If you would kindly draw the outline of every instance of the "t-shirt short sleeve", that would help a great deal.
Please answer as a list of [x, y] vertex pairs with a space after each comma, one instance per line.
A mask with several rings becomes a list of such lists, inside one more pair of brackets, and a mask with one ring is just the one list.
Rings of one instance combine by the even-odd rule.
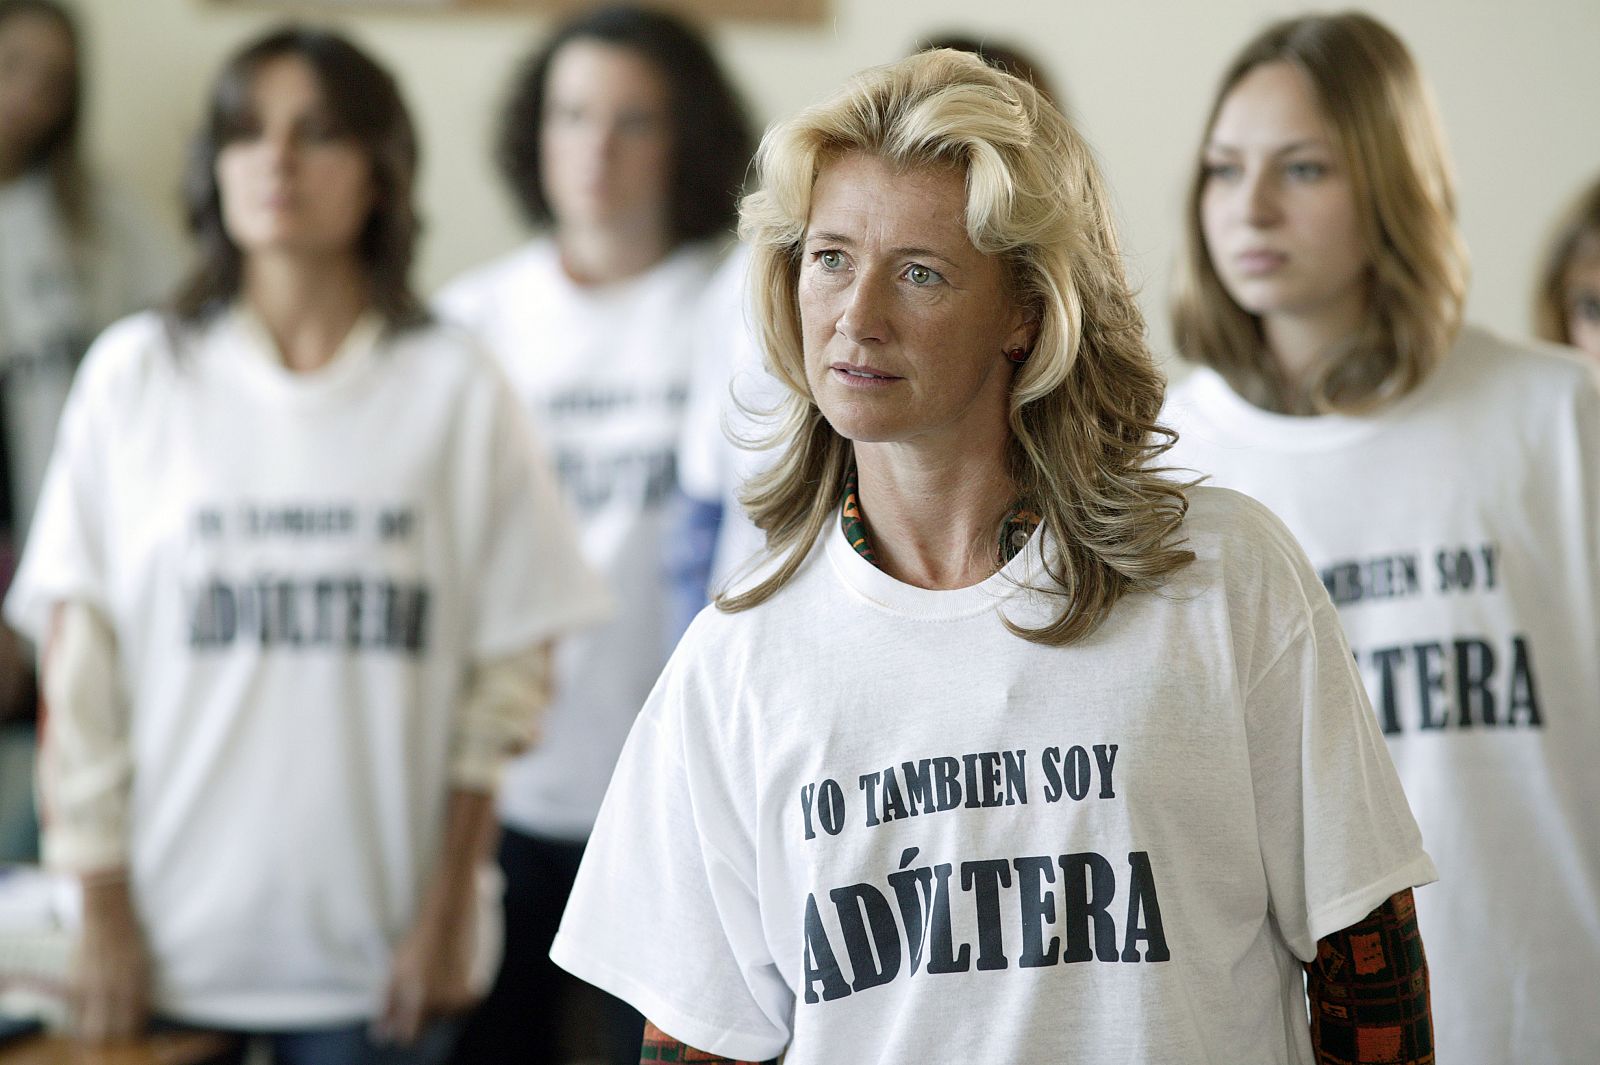
[[1261, 510], [1267, 523], [1261, 551], [1268, 574], [1263, 590], [1271, 613], [1256, 620], [1259, 631], [1278, 643], [1244, 682], [1246, 725], [1260, 843], [1273, 917], [1287, 945], [1305, 962], [1315, 958], [1318, 940], [1358, 922], [1394, 893], [1438, 879], [1414, 820], [1333, 605], [1300, 548], [1277, 520]]
[[[515, 653], [534, 643], [606, 619], [613, 607], [605, 584], [584, 562], [571, 521], [557, 488], [548, 458], [498, 370], [483, 357], [484, 381], [464, 417], [470, 438], [461, 460], [455, 507], [465, 527], [462, 539], [473, 546], [467, 580], [474, 593], [473, 627], [468, 650], [479, 660]], [[474, 471], [487, 471], [487, 476], [474, 476]]]
[[44, 637], [54, 605], [69, 600], [84, 601], [106, 615], [109, 594], [105, 502], [110, 496], [105, 459], [115, 433], [113, 396], [139, 387], [129, 369], [159, 327], [155, 317], [147, 314], [115, 325], [92, 346], [75, 380], [64, 409], [21, 564], [6, 599], [5, 614], [12, 625], [38, 644]]
[[699, 622], [684, 639], [635, 724], [600, 813], [550, 956], [564, 969], [630, 1003], [670, 1036], [698, 1049], [740, 1060], [763, 1060], [777, 1056], [789, 1042], [793, 997], [766, 942], [758, 899], [753, 843], [739, 820], [737, 787], [721, 769], [726, 762], [713, 740], [684, 727], [685, 716], [711, 715], [716, 695], [691, 679], [693, 659], [707, 651]]

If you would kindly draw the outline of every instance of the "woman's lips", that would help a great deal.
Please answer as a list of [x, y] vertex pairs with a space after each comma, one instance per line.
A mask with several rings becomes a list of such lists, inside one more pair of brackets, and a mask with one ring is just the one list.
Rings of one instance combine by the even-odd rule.
[[1286, 264], [1288, 257], [1285, 253], [1263, 249], [1257, 249], [1240, 253], [1234, 256], [1234, 262], [1240, 273], [1246, 276], [1261, 276], [1277, 270]]
[[830, 368], [834, 375], [847, 384], [854, 387], [874, 387], [884, 385], [904, 379], [871, 366], [845, 363], [833, 363]]

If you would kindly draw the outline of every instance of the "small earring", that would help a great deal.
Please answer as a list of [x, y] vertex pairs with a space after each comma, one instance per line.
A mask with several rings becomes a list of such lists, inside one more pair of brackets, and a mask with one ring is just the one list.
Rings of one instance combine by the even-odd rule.
[[1030, 355], [1030, 353], [1026, 348], [1018, 347], [1006, 351], [1005, 354], [1008, 360], [1013, 363], [1019, 365], [1027, 362]]

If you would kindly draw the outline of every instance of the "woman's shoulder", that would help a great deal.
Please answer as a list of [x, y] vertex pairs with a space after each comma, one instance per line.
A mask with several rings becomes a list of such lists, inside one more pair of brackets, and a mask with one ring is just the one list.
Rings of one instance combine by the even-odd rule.
[[406, 373], [416, 378], [419, 387], [474, 389], [496, 389], [505, 384], [503, 372], [472, 328], [453, 320], [436, 315], [423, 322], [391, 331], [385, 342], [391, 355], [407, 365]]
[[110, 387], [127, 382], [130, 378], [143, 376], [171, 361], [182, 338], [195, 332], [197, 328], [177, 322], [164, 312], [148, 309], [119, 319], [102, 331], [90, 346], [77, 375], [80, 381]]
[[1596, 375], [1593, 364], [1574, 349], [1541, 341], [1508, 339], [1483, 328], [1469, 325], [1464, 327], [1447, 361], [1457, 370], [1456, 379], [1476, 382], [1484, 392], [1506, 398], [1525, 395], [1535, 397], [1595, 388]]
[[149, 399], [163, 395], [179, 365], [178, 350], [201, 331], [157, 311], [144, 311], [122, 318], [103, 330], [90, 346], [73, 379], [71, 404], [95, 421], [120, 420], [129, 412], [146, 407]]
[[459, 320], [471, 321], [481, 316], [484, 307], [521, 293], [525, 299], [527, 289], [557, 274], [559, 264], [554, 244], [548, 237], [538, 236], [504, 254], [466, 270], [439, 289], [434, 302], [443, 314]]
[[1268, 507], [1249, 495], [1232, 489], [1202, 484], [1185, 490], [1188, 506], [1184, 520], [1184, 534], [1190, 537], [1243, 539], [1253, 543], [1277, 543], [1286, 539], [1293, 544], [1293, 538], [1284, 524]]
[[1195, 563], [1179, 574], [1193, 570], [1190, 580], [1275, 584], [1304, 588], [1318, 580], [1301, 546], [1282, 520], [1266, 506], [1249, 495], [1231, 489], [1202, 485], [1187, 489], [1188, 507], [1181, 531], [1187, 545], [1196, 555]]

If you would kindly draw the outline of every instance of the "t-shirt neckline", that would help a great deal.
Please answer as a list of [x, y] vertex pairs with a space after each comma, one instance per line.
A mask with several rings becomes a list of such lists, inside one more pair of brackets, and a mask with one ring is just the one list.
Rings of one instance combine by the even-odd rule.
[[362, 376], [374, 361], [385, 329], [384, 318], [371, 308], [364, 310], [351, 327], [328, 362], [315, 370], [296, 372], [285, 365], [274, 341], [259, 317], [242, 302], [233, 304], [225, 319], [225, 326], [233, 335], [242, 357], [236, 361], [268, 388], [281, 396], [311, 399], [334, 394]]
[[1040, 586], [1043, 570], [1043, 546], [1047, 533], [1044, 525], [1037, 528], [1024, 549], [988, 578], [974, 585], [958, 589], [925, 589], [901, 582], [879, 568], [858, 553], [845, 536], [836, 510], [825, 531], [825, 549], [834, 573], [849, 590], [878, 608], [910, 618], [926, 620], [955, 620], [990, 611], [1030, 587]]
[[1193, 408], [1234, 439], [1252, 444], [1267, 445], [1286, 451], [1310, 451], [1359, 443], [1398, 421], [1440, 389], [1452, 363], [1461, 361], [1457, 350], [1470, 333], [1464, 326], [1440, 363], [1434, 366], [1426, 378], [1406, 395], [1365, 416], [1332, 414], [1305, 416], [1288, 415], [1261, 409], [1242, 397], [1213, 369], [1198, 366], [1187, 383]]

